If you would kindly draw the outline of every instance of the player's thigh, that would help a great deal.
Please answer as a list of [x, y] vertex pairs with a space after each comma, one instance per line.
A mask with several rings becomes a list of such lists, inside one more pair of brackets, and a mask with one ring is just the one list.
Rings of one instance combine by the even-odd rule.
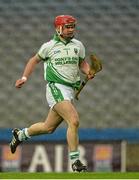
[[55, 111], [56, 110], [50, 109], [47, 117], [45, 121], [45, 125], [46, 129], [47, 129], [51, 132], [50, 133], [54, 131], [57, 127], [63, 120], [63, 118]]
[[72, 123], [78, 125], [79, 123], [79, 117], [77, 112], [74, 106], [70, 101], [66, 100], [63, 101], [58, 103], [54, 106], [54, 108], [59, 115], [66, 121], [68, 122], [66, 123]]

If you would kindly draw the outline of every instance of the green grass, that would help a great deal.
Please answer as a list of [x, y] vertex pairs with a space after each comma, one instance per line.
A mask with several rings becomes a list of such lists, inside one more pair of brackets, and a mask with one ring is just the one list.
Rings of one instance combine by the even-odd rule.
[[107, 173], [75, 173], [39, 173], [20, 173], [22, 172], [18, 173], [18, 172], [16, 173], [0, 173], [0, 179], [139, 179], [139, 173]]

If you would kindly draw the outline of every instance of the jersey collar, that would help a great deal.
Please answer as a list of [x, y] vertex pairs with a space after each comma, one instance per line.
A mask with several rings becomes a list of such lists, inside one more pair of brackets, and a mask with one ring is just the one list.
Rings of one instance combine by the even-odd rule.
[[71, 42], [72, 42], [72, 38], [70, 41], [62, 41], [58, 35], [59, 34], [55, 34], [53, 38], [55, 41], [64, 43], [66, 45]]

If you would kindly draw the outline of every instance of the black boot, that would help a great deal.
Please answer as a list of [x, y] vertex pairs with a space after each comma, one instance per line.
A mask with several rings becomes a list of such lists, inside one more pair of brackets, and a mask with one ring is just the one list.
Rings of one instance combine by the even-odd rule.
[[18, 138], [18, 134], [20, 130], [21, 129], [17, 129], [17, 128], [12, 131], [13, 136], [12, 139], [10, 143], [10, 148], [12, 153], [15, 153], [17, 147], [22, 141], [21, 142]]
[[83, 172], [87, 171], [87, 166], [83, 165], [80, 160], [76, 160], [72, 165], [72, 170], [75, 171], [79, 172]]

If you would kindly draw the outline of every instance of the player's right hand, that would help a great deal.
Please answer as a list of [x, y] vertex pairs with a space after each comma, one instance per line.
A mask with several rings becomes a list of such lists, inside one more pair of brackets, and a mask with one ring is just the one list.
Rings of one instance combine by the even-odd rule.
[[16, 89], [17, 88], [21, 88], [22, 86], [27, 80], [23, 79], [18, 79], [15, 84]]

